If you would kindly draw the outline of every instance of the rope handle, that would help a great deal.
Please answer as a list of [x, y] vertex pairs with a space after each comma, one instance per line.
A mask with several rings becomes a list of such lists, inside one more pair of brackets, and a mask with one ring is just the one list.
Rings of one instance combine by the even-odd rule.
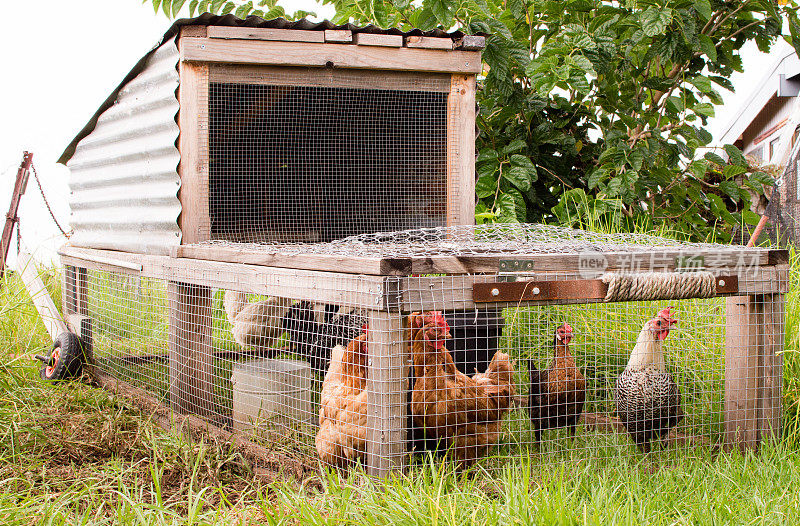
[[628, 274], [606, 273], [600, 279], [609, 287], [604, 302], [639, 301], [669, 299], [708, 298], [716, 295], [716, 280], [713, 273], [706, 271], [694, 272], [662, 273], [652, 272]]

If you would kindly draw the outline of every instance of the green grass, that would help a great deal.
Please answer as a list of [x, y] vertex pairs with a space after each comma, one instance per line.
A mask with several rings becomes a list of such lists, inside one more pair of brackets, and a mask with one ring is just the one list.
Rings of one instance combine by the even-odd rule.
[[[31, 355], [44, 350], [50, 342], [18, 280], [11, 274], [0, 288], [0, 332], [6, 344], [0, 360], [0, 523], [21, 524], [250, 524], [462, 524], [466, 523], [587, 524], [746, 524], [784, 524], [792, 521], [800, 505], [800, 382], [798, 327], [800, 316], [800, 258], [792, 254], [791, 291], [787, 296], [783, 437], [780, 443], [765, 447], [758, 455], [714, 454], [707, 446], [676, 448], [642, 459], [624, 436], [587, 432], [577, 437], [570, 450], [562, 439], [553, 441], [543, 453], [524, 449], [525, 430], [512, 427], [527, 420], [522, 412], [510, 416], [505, 440], [523, 442], [523, 448], [503, 447], [475, 468], [459, 474], [450, 464], [419, 455], [406, 475], [376, 486], [356, 470], [344, 477], [324, 471], [310, 473], [289, 464], [283, 474], [274, 469], [255, 469], [227, 444], [190, 443], [176, 430], [166, 431], [152, 424], [148, 416], [108, 393], [77, 382], [54, 386], [40, 382]], [[670, 359], [681, 385], [688, 414], [704, 415], [718, 410], [721, 378], [722, 312], [717, 300], [681, 302], [682, 315], [709, 329], [700, 337], [685, 329], [672, 336]], [[600, 306], [588, 310], [572, 307], [521, 310], [511, 324], [550, 326], [567, 316], [578, 334], [592, 333], [592, 346], [575, 346], [579, 357], [606, 353], [603, 365], [586, 371], [600, 401], [626, 356], [618, 356], [619, 340], [635, 338], [632, 327], [642, 322], [638, 310]], [[118, 348], [121, 343], [143, 354], [164, 351], [152, 342], [166, 342], [165, 298], [157, 288], [130, 282], [122, 284], [136, 300], [103, 314], [107, 348]], [[539, 365], [546, 363], [546, 355], [535, 353], [547, 330], [533, 338], [511, 327], [504, 343], [526, 350]], [[49, 272], [45, 279], [55, 298], [60, 297], [57, 276]], [[163, 363], [141, 372], [143, 377], [163, 375]], [[221, 320], [220, 298], [214, 297], [215, 319]], [[225, 322], [215, 322], [215, 335], [225, 335]], [[689, 422], [700, 430], [709, 421]], [[152, 307], [142, 315], [142, 304]]]

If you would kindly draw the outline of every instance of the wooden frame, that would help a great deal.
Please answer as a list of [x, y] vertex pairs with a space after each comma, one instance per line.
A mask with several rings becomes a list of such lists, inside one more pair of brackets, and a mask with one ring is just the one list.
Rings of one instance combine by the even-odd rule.
[[[450, 268], [454, 261], [432, 261], [428, 258], [408, 258], [387, 266], [387, 260], [379, 258], [357, 258], [351, 263], [314, 255], [262, 255], [265, 259], [256, 262], [253, 252], [232, 255], [217, 251], [203, 252], [204, 247], [180, 247], [171, 257], [142, 255], [67, 247], [60, 250], [68, 281], [88, 269], [107, 270], [162, 279], [169, 282], [170, 328], [169, 360], [171, 404], [176, 411], [211, 416], [213, 407], [211, 373], [211, 287], [217, 286], [249, 292], [345, 305], [369, 306], [370, 330], [368, 379], [367, 460], [369, 474], [381, 478], [404, 468], [407, 462], [406, 439], [406, 381], [408, 374], [408, 358], [403, 335], [404, 313], [427, 308], [434, 287], [438, 309], [451, 310], [527, 305], [602, 302], [590, 286], [583, 295], [575, 292], [585, 287], [572, 287], [570, 297], [498, 303], [476, 302], [473, 296], [473, 285], [497, 280], [501, 259], [497, 256], [484, 256], [479, 259], [458, 261], [458, 269], [494, 269], [494, 274], [467, 274], [440, 276], [409, 276], [418, 266]], [[737, 276], [737, 289], [726, 292], [736, 294], [728, 299], [725, 371], [725, 400], [723, 445], [728, 448], [757, 448], [761, 442], [780, 435], [783, 336], [784, 332], [783, 294], [788, 290], [788, 265], [785, 251], [746, 249], [728, 254], [718, 253], [716, 270], [720, 276]], [[567, 272], [557, 271], [522, 272], [524, 279], [580, 283], [580, 268]], [[531, 256], [529, 267], [523, 259], [523, 268], [535, 267], [541, 257], [551, 267], [550, 256]], [[743, 253], [756, 266], [749, 268], [737, 266]], [[65, 299], [75, 297], [80, 287], [71, 284], [65, 293]], [[188, 257], [228, 258], [237, 262], [225, 262]]]
[[[438, 72], [449, 73], [476, 74], [481, 72], [480, 51], [468, 51], [460, 50], [446, 51], [425, 49], [354, 45], [344, 45], [332, 42], [333, 33], [326, 30], [326, 43], [273, 41], [264, 40], [185, 37], [180, 38], [180, 62], [216, 63], [340, 68]], [[351, 42], [343, 34], [334, 42]]]

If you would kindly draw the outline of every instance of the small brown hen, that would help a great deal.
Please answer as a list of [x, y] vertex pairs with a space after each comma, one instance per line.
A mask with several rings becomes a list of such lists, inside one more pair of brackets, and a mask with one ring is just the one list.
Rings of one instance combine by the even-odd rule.
[[453, 457], [463, 465], [471, 464], [485, 454], [499, 439], [502, 420], [510, 405], [515, 394], [513, 382], [514, 367], [507, 353], [496, 352], [485, 372], [469, 377], [457, 369], [450, 354], [444, 345], [446, 339], [450, 338], [449, 326], [439, 311], [431, 311], [423, 314], [415, 313], [409, 317], [415, 378], [412, 394], [410, 409], [415, 424], [421, 428], [428, 438], [440, 441]]
[[570, 436], [574, 436], [576, 426], [582, 413], [586, 397], [586, 380], [578, 368], [569, 348], [569, 344], [573, 336], [572, 328], [565, 322], [556, 329], [554, 341], [554, 356], [548, 368], [542, 371], [535, 368], [529, 360], [530, 387], [529, 400], [529, 409], [537, 444], [541, 442], [541, 434], [543, 430], [568, 427]]
[[367, 334], [362, 334], [344, 346], [338, 345], [332, 350], [330, 367], [324, 379], [321, 394], [320, 425], [315, 442], [320, 459], [326, 464], [338, 467], [345, 467], [355, 461], [364, 458], [366, 451], [367, 394], [365, 389], [367, 380]]

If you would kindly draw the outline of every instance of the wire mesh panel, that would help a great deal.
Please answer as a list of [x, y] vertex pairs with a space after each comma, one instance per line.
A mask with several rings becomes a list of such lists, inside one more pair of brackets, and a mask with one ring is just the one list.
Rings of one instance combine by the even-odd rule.
[[445, 225], [447, 196], [448, 104], [449, 75], [418, 75], [361, 73], [347, 70], [311, 71], [288, 68], [227, 68], [212, 74], [208, 97], [209, 157], [209, 209], [211, 238], [238, 241], [309, 242], [326, 241], [364, 232]]
[[[784, 271], [779, 255], [760, 249], [733, 252], [724, 246], [685, 244], [643, 236], [618, 237], [531, 226], [448, 228], [363, 236], [320, 244], [281, 247], [298, 262], [347, 251], [353, 259], [368, 253], [410, 256], [411, 266], [389, 267], [396, 275], [324, 272], [174, 258], [165, 260], [162, 279], [133, 272], [67, 271], [67, 311], [84, 313], [92, 320], [92, 348], [97, 371], [148, 393], [180, 414], [197, 414], [216, 426], [272, 448], [289, 449], [340, 468], [361, 464], [379, 476], [432, 452], [438, 460], [492, 470], [524, 457], [537, 464], [614, 457], [684, 454], [724, 445], [755, 445], [780, 431]], [[610, 271], [603, 265], [586, 267], [579, 262], [602, 255], [618, 270], [625, 253], [649, 260], [646, 273], [637, 268]], [[657, 262], [684, 266], [685, 251], [702, 254], [701, 267], [651, 271]], [[277, 245], [236, 245], [270, 253]], [[574, 261], [569, 260], [580, 245], [591, 249]], [[537, 265], [573, 266], [571, 270], [540, 269]], [[429, 271], [413, 273], [414, 263]]]

